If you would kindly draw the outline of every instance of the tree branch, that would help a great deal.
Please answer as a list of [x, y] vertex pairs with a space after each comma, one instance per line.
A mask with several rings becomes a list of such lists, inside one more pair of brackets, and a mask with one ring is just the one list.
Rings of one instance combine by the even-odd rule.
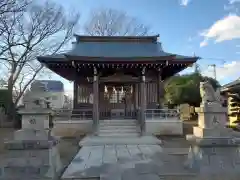
[[[3, 13], [4, 15], [0, 22], [0, 59], [2, 67], [8, 71], [8, 87], [13, 95], [13, 91], [17, 92], [17, 96], [15, 102], [15, 106], [17, 104], [28, 87], [41, 73], [43, 69], [43, 65], [36, 61], [36, 56], [47, 54], [53, 54], [58, 53], [71, 39], [73, 30], [77, 23], [79, 18], [79, 14], [76, 14], [70, 18], [65, 12], [63, 7], [48, 1], [44, 4], [31, 3], [27, 0], [22, 0], [22, 3], [18, 6], [18, 10], [9, 9], [9, 10]], [[0, 12], [2, 7], [6, 7], [6, 4], [1, 4], [2, 1], [7, 2], [7, 0], [2, 0], [0, 3]], [[18, 0], [9, 0], [12, 2], [18, 2]], [[1, 11], [0, 16], [1, 18]]]
[[96, 36], [128, 36], [126, 35], [134, 36], [141, 35], [143, 36], [148, 34], [149, 30], [150, 29], [139, 22], [138, 21], [138, 20], [129, 16], [128, 17], [126, 13], [113, 9], [95, 9], [91, 14], [89, 19], [85, 25], [84, 28], [85, 33], [89, 35]]

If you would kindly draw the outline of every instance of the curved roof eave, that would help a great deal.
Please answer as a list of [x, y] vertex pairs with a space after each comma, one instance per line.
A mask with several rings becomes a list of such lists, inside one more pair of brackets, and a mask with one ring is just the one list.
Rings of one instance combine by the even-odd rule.
[[128, 61], [132, 61], [139, 62], [148, 60], [157, 62], [158, 61], [162, 61], [167, 60], [177, 62], [188, 62], [195, 63], [201, 57], [197, 57], [183, 56], [179, 57], [179, 56], [174, 54], [170, 54], [167, 56], [161, 56], [143, 57], [104, 57], [90, 56], [92, 57], [86, 56], [74, 56], [67, 54], [63, 54], [65, 55], [57, 56], [41, 56], [37, 57], [38, 61], [42, 63], [53, 62], [55, 62], [54, 61], [59, 63], [64, 62], [69, 62], [73, 60], [79, 61], [78, 60], [93, 62], [91, 61], [97, 61], [101, 62], [106, 61], [114, 62], [119, 61], [123, 61], [127, 62]]

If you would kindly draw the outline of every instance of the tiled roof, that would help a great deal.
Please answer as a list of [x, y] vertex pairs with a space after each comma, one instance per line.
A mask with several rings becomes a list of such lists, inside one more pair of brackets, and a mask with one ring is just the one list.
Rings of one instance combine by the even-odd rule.
[[154, 61], [158, 61], [167, 60], [164, 58], [172, 56], [177, 58], [174, 60], [181, 60], [188, 61], [192, 63], [198, 59], [198, 57], [184, 56], [166, 52], [162, 48], [161, 42], [157, 42], [157, 36], [138, 36], [140, 37], [128, 36], [124, 37], [122, 36], [110, 37], [80, 36], [76, 35], [77, 42], [73, 43], [73, 49], [65, 53], [48, 56], [37, 57], [40, 62], [55, 61], [67, 61], [72, 58], [78, 59], [80, 60], [89, 57], [93, 59], [97, 58], [98, 61], [104, 61], [107, 59], [113, 61], [121, 59], [121, 61], [128, 61], [129, 58], [133, 61], [140, 61], [140, 59], [149, 58], [153, 59]]
[[230, 88], [237, 85], [240, 85], [240, 78], [234, 81], [229, 83], [222, 86], [221, 89], [223, 92], [226, 88]]
[[167, 56], [172, 55], [174, 54], [167, 53], [162, 50], [161, 43], [148, 43], [128, 42], [78, 42], [80, 43], [76, 44], [72, 51], [66, 53], [67, 55], [74, 56], [95, 57], [150, 57]]

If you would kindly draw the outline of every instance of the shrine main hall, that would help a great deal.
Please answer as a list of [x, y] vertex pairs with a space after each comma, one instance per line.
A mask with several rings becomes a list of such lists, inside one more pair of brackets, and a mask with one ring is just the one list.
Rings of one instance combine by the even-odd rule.
[[199, 57], [191, 56], [186, 56], [170, 53], [164, 51], [161, 44], [158, 40], [159, 36], [85, 36], [75, 35], [76, 40], [73, 44], [72, 50], [65, 53], [38, 57], [37, 59], [48, 68], [64, 78], [74, 82], [73, 110], [74, 114], [85, 112], [93, 121], [93, 128], [96, 129], [100, 120], [129, 119], [137, 119], [140, 123], [143, 132], [147, 109], [161, 109], [163, 102], [163, 81], [195, 63]]

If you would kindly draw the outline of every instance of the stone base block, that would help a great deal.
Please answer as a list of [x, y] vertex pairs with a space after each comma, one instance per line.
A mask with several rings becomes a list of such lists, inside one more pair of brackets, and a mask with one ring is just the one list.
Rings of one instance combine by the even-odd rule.
[[176, 118], [168, 118], [168, 120], [161, 120], [153, 119], [149, 120], [147, 118], [145, 123], [146, 125], [146, 133], [150, 135], [150, 134], [159, 135], [182, 135], [183, 133], [183, 122]]
[[[15, 135], [21, 136], [15, 139], [6, 141], [4, 144], [6, 149], [8, 150], [0, 162], [0, 179], [19, 179], [19, 177], [26, 179], [35, 179], [37, 178], [42, 179], [51, 178], [51, 179], [55, 177], [62, 167], [59, 154], [57, 148], [58, 140], [51, 136], [47, 134], [45, 130], [39, 131], [28, 129], [23, 129], [16, 132]], [[33, 137], [28, 137], [29, 134]]]
[[230, 137], [231, 135], [230, 130], [224, 127], [220, 128], [205, 128], [197, 127], [193, 127], [193, 135], [195, 135], [197, 137], [202, 138], [207, 137], [205, 138], [215, 137], [213, 138], [218, 137]]
[[201, 104], [200, 107], [195, 108], [195, 111], [199, 113], [200, 112], [204, 113], [205, 112], [210, 113], [208, 112], [216, 113], [220, 113], [218, 112], [223, 113], [223, 112], [227, 113], [227, 108], [222, 106], [220, 103], [212, 103], [214, 102], [210, 103]]
[[189, 141], [191, 142], [189, 143], [195, 144], [199, 146], [238, 146], [234, 138], [230, 137], [210, 137], [204, 138], [198, 137], [194, 135], [186, 135], [186, 139]]
[[49, 177], [48, 176], [49, 169], [52, 167], [45, 165], [47, 166], [8, 166], [1, 169], [2, 173], [0, 177], [1, 180], [1, 178], [6, 179], [10, 179], [15, 180], [20, 179], [20, 177], [24, 179], [45, 179], [43, 180], [50, 178], [48, 179], [52, 179], [53, 178]]
[[223, 107], [219, 104], [214, 104], [214, 103], [212, 104], [208, 104], [202, 105], [198, 108], [196, 108], [196, 112], [198, 112], [198, 126], [202, 128], [214, 128], [225, 127], [225, 126], [227, 122], [227, 108]]

